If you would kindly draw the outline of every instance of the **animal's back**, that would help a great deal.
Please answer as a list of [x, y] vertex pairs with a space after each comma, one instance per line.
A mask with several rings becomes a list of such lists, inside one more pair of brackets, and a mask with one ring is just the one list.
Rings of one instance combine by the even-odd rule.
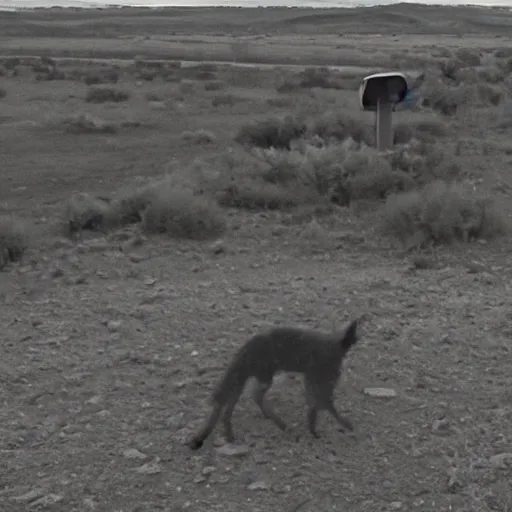
[[316, 332], [298, 328], [282, 327], [255, 336], [249, 340], [239, 353], [239, 357], [248, 375], [258, 377], [260, 373], [275, 373], [279, 371], [284, 371], [305, 373], [312, 369], [327, 363], [336, 357], [337, 340], [335, 335]]

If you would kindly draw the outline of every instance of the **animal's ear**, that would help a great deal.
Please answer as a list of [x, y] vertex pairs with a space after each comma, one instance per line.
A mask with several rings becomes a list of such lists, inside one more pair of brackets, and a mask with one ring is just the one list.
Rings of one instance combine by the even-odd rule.
[[348, 337], [352, 337], [356, 336], [357, 332], [357, 328], [361, 319], [357, 318], [350, 323], [345, 332], [345, 336]]
[[357, 343], [358, 338], [357, 337], [357, 327], [360, 319], [354, 319], [349, 325], [346, 329], [340, 341], [342, 348], [347, 352], [353, 345]]

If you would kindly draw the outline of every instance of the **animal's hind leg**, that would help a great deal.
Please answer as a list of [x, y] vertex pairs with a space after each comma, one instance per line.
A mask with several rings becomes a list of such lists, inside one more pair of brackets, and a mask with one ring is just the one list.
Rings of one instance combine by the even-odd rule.
[[332, 401], [332, 400], [326, 403], [324, 407], [335, 419], [342, 428], [347, 431], [353, 431], [354, 427], [349, 419], [342, 416], [338, 413]]
[[267, 381], [259, 381], [258, 379], [257, 385], [253, 392], [253, 398], [256, 403], [259, 407], [265, 417], [265, 418], [269, 419], [275, 423], [279, 429], [285, 431], [287, 427], [285, 422], [277, 415], [273, 408], [265, 397], [267, 392], [271, 386], [273, 380]]
[[235, 439], [233, 432], [231, 419], [235, 407], [243, 391], [243, 386], [242, 388], [234, 390], [230, 396], [225, 406], [223, 417], [223, 422], [225, 437], [228, 443], [233, 443]]
[[305, 382], [305, 396], [308, 409], [307, 416], [307, 423], [308, 429], [313, 437], [318, 438], [320, 437], [316, 430], [316, 426], [318, 414], [319, 407], [318, 407], [316, 395], [314, 391], [314, 388], [310, 381], [306, 377]]
[[314, 403], [317, 410], [326, 410], [345, 431], [353, 431], [354, 429], [352, 424], [349, 420], [338, 413], [333, 402], [333, 392], [336, 381], [334, 380], [317, 381], [313, 383], [306, 381], [306, 397]]

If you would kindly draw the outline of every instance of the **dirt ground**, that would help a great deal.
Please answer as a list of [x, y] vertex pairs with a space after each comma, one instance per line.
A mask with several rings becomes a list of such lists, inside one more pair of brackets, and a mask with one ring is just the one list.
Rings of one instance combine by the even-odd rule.
[[[76, 242], [57, 234], [64, 202], [76, 191], [107, 195], [197, 161], [204, 167], [235, 148], [234, 135], [248, 121], [299, 110], [313, 114], [335, 108], [366, 118], [372, 114], [358, 112], [356, 90], [306, 90], [285, 100], [274, 89], [288, 71], [277, 69], [216, 69], [215, 78], [228, 86], [221, 91], [205, 91], [202, 80], [187, 78], [180, 83], [141, 80], [124, 71], [115, 87], [131, 93], [127, 102], [95, 104], [85, 102], [86, 84], [69, 80], [37, 81], [29, 67], [21, 67], [18, 75], [0, 77], [6, 96], [0, 100], [1, 171], [0, 214], [15, 213], [34, 224], [32, 244], [23, 260], [0, 271], [0, 353], [0, 510], [25, 510], [130, 512], [177, 511], [412, 511], [512, 511], [512, 284], [511, 243], [508, 237], [439, 248], [424, 255], [431, 263], [425, 268], [377, 229], [379, 211], [363, 204], [313, 220], [303, 211], [228, 212], [228, 230], [218, 241], [196, 242], [142, 234], [138, 225], [105, 234], [86, 233]], [[210, 393], [235, 349], [251, 335], [274, 325], [300, 325], [325, 330], [338, 329], [363, 312], [367, 315], [359, 343], [350, 354], [336, 397], [337, 406], [356, 426], [355, 438], [341, 434], [327, 414], [319, 419], [320, 440], [313, 440], [307, 433], [301, 382], [293, 378], [277, 382], [270, 393], [277, 410], [294, 428], [285, 434], [263, 418], [252, 402], [244, 397], [234, 413], [235, 449], [228, 453], [217, 430], [213, 445], [192, 453], [183, 444], [208, 414]], [[450, 132], [446, 145], [458, 144], [468, 180], [496, 198], [505, 215], [510, 217], [512, 149], [509, 133], [492, 128], [506, 106], [471, 111], [446, 122]], [[66, 119], [77, 114], [93, 115], [120, 128], [114, 133], [70, 133], [64, 129]], [[215, 140], [199, 145], [183, 138], [183, 131], [212, 131]], [[440, 118], [435, 112], [397, 113], [400, 122]], [[480, 48], [502, 47], [502, 40], [482, 34], [470, 44]], [[384, 45], [395, 45], [398, 53], [415, 35], [383, 36]], [[367, 388], [393, 389], [395, 397], [379, 398], [368, 394]], [[451, 47], [454, 38], [437, 36], [437, 47]], [[211, 104], [218, 95], [231, 95], [228, 104]], [[62, 47], [48, 36], [45, 47]], [[433, 51], [427, 44], [417, 51], [423, 55]], [[19, 53], [31, 53], [31, 46], [18, 48]]]

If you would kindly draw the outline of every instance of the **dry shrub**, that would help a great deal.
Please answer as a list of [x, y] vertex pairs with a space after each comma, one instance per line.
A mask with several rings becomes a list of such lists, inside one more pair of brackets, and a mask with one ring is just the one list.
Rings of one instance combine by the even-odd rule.
[[214, 143], [216, 139], [215, 135], [211, 131], [200, 129], [195, 131], [184, 131], [181, 135], [181, 139], [184, 141], [189, 142], [200, 145], [205, 144], [209, 144]]
[[405, 144], [397, 145], [392, 152], [387, 153], [387, 157], [391, 163], [393, 169], [404, 171], [412, 178], [417, 185], [421, 186], [432, 181], [443, 179], [447, 181], [451, 181], [460, 177], [461, 171], [458, 161], [453, 155], [453, 150], [440, 142], [426, 142], [414, 138]]
[[96, 103], [115, 102], [117, 103], [126, 101], [130, 98], [130, 94], [126, 91], [107, 87], [91, 87], [87, 92], [85, 100], [90, 103]]
[[456, 58], [464, 64], [464, 65], [474, 67], [481, 65], [481, 56], [479, 51], [474, 49], [462, 47], [457, 49], [455, 53]]
[[96, 71], [88, 71], [83, 78], [83, 82], [87, 85], [97, 85], [110, 83], [114, 84], [119, 81], [119, 70], [111, 68], [113, 69], [100, 69]]
[[207, 91], [218, 91], [224, 89], [226, 85], [223, 81], [219, 80], [213, 80], [205, 82], [204, 86], [204, 90]]
[[456, 240], [467, 241], [477, 238], [490, 238], [505, 233], [507, 229], [505, 218], [494, 207], [492, 202], [478, 195], [471, 189], [459, 183], [451, 185], [441, 181], [436, 181], [426, 185], [423, 189], [390, 196], [384, 206], [382, 215], [384, 231], [397, 238], [409, 248], [426, 246], [432, 244], [449, 243]]
[[502, 82], [505, 78], [505, 75], [508, 71], [500, 68], [496, 66], [488, 66], [481, 68], [477, 71], [477, 75], [479, 80], [490, 83], [495, 84]]
[[341, 89], [342, 87], [339, 81], [334, 79], [329, 68], [316, 68], [310, 67], [292, 77], [287, 77], [284, 81], [277, 86], [276, 90], [280, 93], [285, 93], [294, 92], [303, 88]]
[[503, 59], [512, 58], [512, 47], [508, 46], [507, 47], [499, 48], [494, 51], [494, 55], [496, 58]]
[[269, 98], [267, 99], [267, 103], [270, 107], [281, 108], [290, 108], [294, 105], [295, 101], [294, 99], [287, 97], [276, 97], [274, 98]]
[[362, 121], [342, 114], [330, 112], [314, 118], [307, 123], [298, 117], [288, 115], [283, 118], [274, 117], [242, 126], [234, 140], [243, 145], [263, 148], [290, 149], [291, 142], [303, 138], [315, 138], [325, 143], [332, 141], [342, 141], [348, 138], [352, 138], [358, 143], [363, 142], [369, 144], [373, 143], [373, 128]]
[[407, 191], [439, 178], [456, 179], [460, 174], [460, 168], [456, 159], [450, 155], [450, 150], [439, 143], [426, 142], [413, 138], [406, 144], [397, 145], [394, 150], [384, 153], [379, 152], [374, 148], [348, 137], [343, 141], [332, 141], [328, 144], [320, 143], [316, 139], [292, 141], [290, 148], [252, 148], [251, 153], [259, 162], [259, 166], [250, 171], [261, 181], [281, 186], [289, 190], [308, 190], [309, 201], [323, 197], [342, 206], [349, 205], [351, 201], [362, 199], [385, 199], [389, 194], [399, 191]]
[[154, 92], [147, 92], [145, 96], [146, 96], [146, 100], [150, 102], [161, 102], [165, 99], [162, 96]]
[[159, 187], [148, 206], [144, 211], [142, 217], [142, 228], [149, 233], [166, 233], [174, 237], [200, 240], [217, 237], [226, 229], [226, 220], [218, 205], [208, 197], [194, 194], [190, 189], [172, 186], [169, 182], [168, 186]]
[[448, 58], [440, 61], [439, 66], [442, 76], [447, 79], [457, 81], [457, 74], [462, 67], [463, 67], [463, 63], [457, 59], [453, 58]]
[[4, 88], [0, 87], [0, 99], [5, 98], [7, 96], [7, 92]]
[[286, 210], [297, 206], [307, 201], [305, 193], [299, 194], [278, 184], [272, 183], [267, 183], [252, 179], [254, 180], [243, 181], [239, 184], [233, 184], [221, 191], [217, 195], [217, 200], [220, 205], [228, 207], [251, 210]]
[[373, 144], [374, 134], [373, 136], [374, 128], [359, 119], [337, 112], [328, 112], [316, 118], [309, 123], [308, 132], [311, 135], [317, 136], [327, 142], [331, 140], [343, 141], [348, 138], [352, 138], [355, 142], [359, 143], [363, 142], [369, 145]]
[[456, 114], [459, 107], [466, 103], [466, 98], [459, 86], [455, 87], [450, 87], [440, 82], [438, 82], [426, 87], [423, 94], [423, 106], [431, 108], [443, 115], [452, 116]]
[[254, 146], [262, 148], [284, 148], [289, 149], [291, 141], [302, 137], [307, 131], [306, 123], [290, 115], [283, 118], [272, 118], [242, 126], [235, 138], [237, 142], [245, 146]]
[[229, 93], [217, 95], [212, 98], [212, 106], [216, 107], [223, 106], [232, 106], [236, 104], [241, 102], [246, 101], [246, 98]]
[[4, 215], [0, 217], [0, 269], [5, 267], [10, 262], [19, 261], [28, 247], [28, 234], [25, 223], [20, 219], [13, 215]]
[[101, 230], [105, 225], [105, 220], [109, 214], [110, 202], [106, 199], [95, 197], [87, 193], [74, 193], [67, 203], [65, 209], [65, 231], [70, 235], [85, 230]]
[[[260, 172], [260, 178], [265, 182], [287, 188], [296, 194], [296, 190], [307, 191], [308, 202], [313, 202], [323, 197], [343, 206], [348, 205], [354, 199], [380, 199], [395, 190], [407, 190], [415, 184], [405, 171], [393, 169], [389, 161], [375, 150], [364, 145], [358, 145], [352, 138], [344, 142], [320, 147], [305, 143], [298, 145], [290, 150], [264, 149], [256, 150], [252, 153], [262, 160], [263, 165]], [[306, 197], [302, 197], [301, 202], [305, 202]]]
[[447, 135], [447, 127], [443, 122], [435, 119], [428, 119], [408, 123], [404, 122], [397, 123], [394, 127], [394, 144], [402, 144], [407, 143], [414, 138], [426, 141], [433, 141]]
[[106, 122], [87, 113], [71, 117], [63, 121], [64, 129], [66, 133], [81, 134], [104, 133], [112, 134], [117, 132], [117, 128], [114, 124]]
[[485, 105], [491, 105], [496, 106], [500, 104], [503, 98], [503, 94], [501, 90], [497, 87], [489, 84], [478, 84], [476, 92], [481, 103]]
[[138, 223], [142, 221], [143, 213], [152, 202], [156, 194], [156, 190], [158, 186], [158, 181], [157, 185], [151, 184], [142, 187], [132, 188], [126, 188], [118, 193], [115, 198], [110, 202], [108, 210], [104, 216], [104, 223], [111, 228], [115, 228]]

